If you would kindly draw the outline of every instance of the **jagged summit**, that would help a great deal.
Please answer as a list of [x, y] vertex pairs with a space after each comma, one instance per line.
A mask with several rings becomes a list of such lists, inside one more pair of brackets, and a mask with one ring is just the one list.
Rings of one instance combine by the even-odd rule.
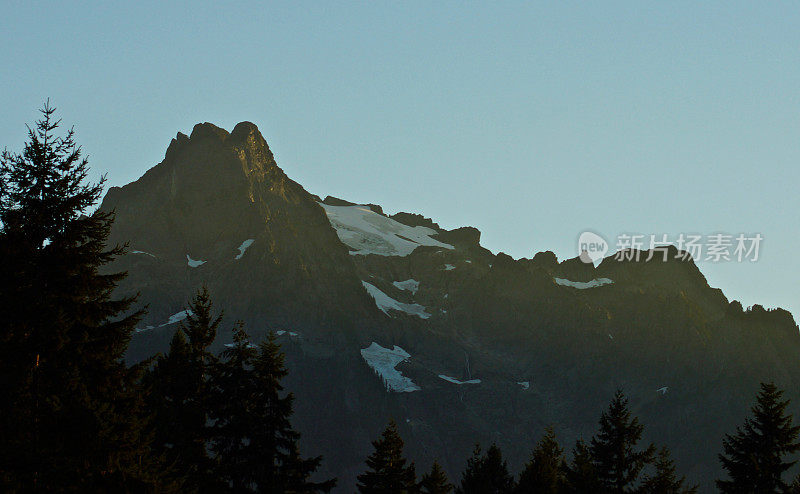
[[[149, 170], [138, 180], [124, 187], [111, 187], [104, 201], [104, 206], [114, 205], [118, 207], [120, 194], [127, 197], [124, 202], [130, 202], [129, 194], [146, 195], [166, 192], [165, 197], [212, 194], [221, 189], [243, 188], [248, 182], [263, 181], [268, 178], [275, 182], [289, 180], [278, 166], [266, 141], [254, 123], [244, 121], [238, 124], [229, 132], [208, 122], [196, 124], [189, 136], [179, 132], [171, 141], [161, 162]], [[298, 193], [302, 187], [292, 181], [291, 189]], [[169, 191], [162, 190], [167, 184]]]
[[[348, 267], [348, 251], [339, 241], [324, 212], [314, 197], [279, 168], [265, 139], [252, 122], [240, 122], [230, 133], [208, 122], [195, 125], [189, 137], [180, 133], [172, 140], [163, 160], [134, 182], [123, 187], [110, 189], [100, 209], [116, 211], [116, 221], [110, 240], [120, 244], [128, 242], [132, 250], [150, 255], [126, 256], [122, 261], [131, 272], [130, 285], [145, 284], [161, 295], [151, 305], [154, 322], [174, 314], [192, 288], [204, 282], [226, 295], [226, 303], [232, 311], [244, 317], [291, 320], [320, 324], [344, 310], [337, 299], [334, 306], [312, 301], [324, 298], [323, 292], [344, 298], [359, 314], [370, 310], [366, 296], [349, 286], [361, 286], [353, 267]], [[252, 291], [253, 295], [237, 300], [236, 293]], [[225, 276], [231, 271], [246, 270], [239, 275]]]
[[199, 123], [194, 126], [189, 138], [193, 140], [200, 139], [198, 140], [213, 139], [223, 141], [227, 139], [230, 134], [226, 130], [208, 122]]

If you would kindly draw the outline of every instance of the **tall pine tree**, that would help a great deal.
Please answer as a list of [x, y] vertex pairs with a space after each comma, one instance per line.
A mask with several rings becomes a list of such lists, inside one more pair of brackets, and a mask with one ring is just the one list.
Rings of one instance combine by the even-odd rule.
[[672, 459], [668, 448], [662, 447], [655, 460], [653, 474], [645, 476], [641, 489], [638, 491], [642, 494], [694, 494], [698, 491], [696, 486], [688, 487], [684, 485], [686, 481], [685, 476], [678, 477], [674, 461]]
[[651, 462], [655, 453], [655, 448], [652, 444], [642, 450], [637, 450], [637, 444], [640, 439], [644, 428], [628, 409], [628, 400], [619, 389], [607, 410], [602, 413], [600, 421], [600, 428], [597, 434], [591, 441], [591, 453], [600, 481], [611, 493], [622, 494], [628, 492], [633, 492], [638, 484], [640, 474], [645, 466]]
[[558, 494], [564, 492], [566, 482], [565, 475], [566, 467], [562, 449], [559, 445], [552, 427], [548, 427], [532, 453], [521, 474], [515, 490], [516, 494]]
[[399, 434], [396, 423], [392, 420], [383, 432], [380, 438], [372, 443], [375, 450], [366, 460], [368, 470], [357, 477], [358, 481], [357, 487], [361, 494], [406, 494], [418, 492], [414, 463], [406, 466], [407, 461], [403, 456], [403, 441]]
[[514, 492], [515, 482], [508, 470], [506, 461], [502, 457], [502, 453], [499, 447], [493, 445], [482, 455], [480, 446], [476, 445], [473, 455], [468, 461], [459, 486], [455, 491], [459, 494], [506, 494]]
[[452, 492], [454, 487], [449, 481], [447, 476], [438, 461], [434, 461], [432, 465], [431, 470], [423, 475], [420, 485], [422, 494], [448, 494]]
[[783, 391], [778, 389], [774, 383], [762, 383], [756, 405], [752, 407], [752, 417], [745, 420], [743, 426], [739, 427], [734, 435], [726, 435], [723, 441], [724, 452], [718, 456], [730, 479], [716, 480], [717, 487], [724, 493], [754, 492], [763, 493], [784, 492], [788, 487], [782, 476], [797, 460], [786, 461], [786, 457], [800, 451], [800, 445], [797, 441], [800, 427], [794, 426], [792, 416], [785, 411], [790, 401], [782, 399]]
[[[233, 492], [251, 492], [250, 488], [253, 484], [253, 476], [250, 470], [256, 445], [249, 441], [249, 437], [259, 424], [252, 407], [256, 390], [253, 376], [252, 363], [256, 355], [256, 350], [251, 344], [242, 324], [238, 322], [233, 331], [233, 345], [222, 352], [221, 359], [213, 370], [211, 379], [210, 418], [213, 423], [211, 434], [211, 448], [216, 458], [216, 473]], [[270, 463], [271, 458], [266, 457], [263, 462]]]
[[172, 370], [178, 374], [169, 377], [178, 381], [183, 388], [176, 391], [182, 403], [172, 405], [178, 407], [179, 415], [176, 419], [181, 422], [180, 426], [172, 431], [172, 442], [174, 454], [177, 458], [175, 468], [185, 479], [184, 490], [191, 492], [216, 492], [219, 488], [218, 479], [215, 473], [214, 459], [210, 456], [207, 445], [210, 438], [210, 431], [208, 423], [211, 414], [210, 391], [210, 377], [217, 360], [209, 349], [215, 338], [223, 317], [222, 312], [216, 314], [208, 287], [202, 286], [188, 303], [187, 316], [180, 324], [178, 331], [185, 336], [186, 345], [176, 342], [181, 348], [176, 357]]
[[[198, 492], [208, 479], [208, 471], [201, 472], [201, 467], [210, 468], [210, 459], [202, 451], [198, 451], [197, 438], [205, 436], [205, 431], [199, 429], [196, 418], [199, 414], [198, 410], [198, 386], [196, 380], [197, 374], [189, 345], [182, 330], [178, 328], [173, 335], [168, 354], [159, 357], [146, 377], [146, 383], [149, 391], [148, 402], [155, 415], [154, 424], [155, 431], [154, 454], [163, 456], [168, 469], [168, 473], [180, 486], [182, 492]], [[203, 455], [198, 461], [198, 454]]]
[[605, 492], [605, 488], [600, 481], [591, 452], [589, 447], [583, 439], [579, 439], [572, 451], [572, 460], [567, 468], [566, 475], [567, 492], [576, 494], [595, 493], [599, 494]]
[[252, 345], [242, 323], [238, 323], [234, 330], [234, 343], [222, 353], [222, 358], [215, 367], [212, 380], [211, 418], [213, 422], [211, 448], [215, 454], [218, 476], [234, 492], [297, 493], [308, 494], [330, 491], [335, 485], [336, 479], [315, 482], [310, 479], [321, 463], [321, 457], [302, 458], [299, 451], [300, 434], [291, 428], [290, 419], [294, 399], [291, 393], [281, 396], [283, 389], [281, 381], [287, 374], [284, 364], [284, 356], [277, 344], [273, 333], [258, 347]]
[[114, 213], [89, 210], [101, 197], [104, 180], [88, 183], [88, 163], [75, 142], [72, 129], [62, 136], [56, 135], [60, 121], [55, 119], [55, 108], [46, 103], [41, 111], [42, 117], [28, 132], [28, 140], [21, 155], [4, 151], [0, 160], [0, 267], [0, 381], [0, 426], [3, 443], [0, 461], [0, 479], [4, 491], [145, 491], [160, 488], [160, 470], [150, 454], [139, 368], [127, 368], [122, 358], [141, 311], [130, 311], [134, 298], [112, 298], [112, 292], [125, 273], [106, 273], [104, 267], [125, 251], [123, 247], [106, 247]]

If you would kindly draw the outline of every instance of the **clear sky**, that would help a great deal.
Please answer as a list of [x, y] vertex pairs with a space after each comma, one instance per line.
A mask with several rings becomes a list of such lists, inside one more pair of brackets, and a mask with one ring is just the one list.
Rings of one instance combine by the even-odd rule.
[[113, 2], [1, 2], [0, 6], [0, 147], [22, 148], [26, 122], [33, 122], [44, 99], [50, 97], [67, 123], [73, 123], [95, 173], [107, 172], [110, 185], [128, 184], [161, 160], [172, 136], [206, 120], [230, 130], [239, 120], [257, 123], [282, 168], [313, 193], [382, 204], [387, 211], [423, 212], [447, 228], [470, 225], [480, 228], [486, 248], [528, 258], [539, 250], [554, 250], [560, 259], [575, 256], [577, 236], [587, 228], [604, 234], [613, 243], [618, 233], [762, 233], [760, 259], [754, 263], [698, 263], [712, 284], [747, 305], [783, 306], [800, 315], [800, 194], [800, 3], [796, 2], [285, 2], [128, 2], [124, 7]]

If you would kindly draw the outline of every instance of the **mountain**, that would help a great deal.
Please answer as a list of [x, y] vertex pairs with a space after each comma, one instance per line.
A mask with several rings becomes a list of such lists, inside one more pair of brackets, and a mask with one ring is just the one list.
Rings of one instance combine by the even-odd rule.
[[709, 285], [693, 261], [675, 249], [629, 261], [606, 258], [596, 267], [577, 258], [559, 262], [553, 252], [541, 252], [529, 259], [518, 259], [480, 247], [480, 232], [471, 226], [446, 231], [429, 218], [411, 213], [386, 214], [380, 206], [314, 196], [284, 174], [255, 125], [243, 121], [229, 133], [209, 123], [197, 124], [189, 137], [179, 133], [168, 147], [164, 160], [131, 184], [109, 190], [100, 209], [117, 212], [110, 243], [128, 243], [131, 250], [110, 268], [130, 272], [118, 289], [120, 294], [139, 293], [149, 312], [130, 344], [128, 359], [134, 363], [166, 349], [192, 294], [204, 282], [211, 288], [217, 306], [225, 310], [227, 326], [219, 335], [216, 350], [230, 341], [234, 320], [244, 319], [255, 341], [276, 330], [288, 361], [287, 387], [297, 395], [294, 423], [303, 434], [303, 454], [325, 456], [321, 475], [338, 475], [340, 492], [350, 492], [377, 435], [391, 416], [398, 422], [410, 456], [424, 471], [436, 457], [453, 480], [458, 478], [475, 443], [497, 443], [509, 457], [512, 470], [518, 471], [546, 426], [551, 424], [568, 450], [579, 436], [591, 437], [600, 414], [618, 388], [623, 388], [645, 427], [645, 439], [671, 447], [680, 469], [707, 492], [720, 472], [717, 457], [724, 433], [732, 431], [746, 417], [760, 381], [772, 379], [798, 404], [800, 339], [797, 325], [789, 312], [755, 306], [746, 310]]

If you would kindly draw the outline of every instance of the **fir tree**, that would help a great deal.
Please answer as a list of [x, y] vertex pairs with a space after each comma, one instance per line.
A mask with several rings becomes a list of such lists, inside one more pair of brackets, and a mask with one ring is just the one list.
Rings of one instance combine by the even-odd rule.
[[572, 451], [572, 461], [567, 468], [566, 475], [567, 492], [578, 494], [591, 493], [601, 493], [605, 490], [599, 478], [590, 449], [583, 439], [579, 439]]
[[545, 433], [532, 453], [529, 461], [521, 473], [515, 492], [519, 494], [557, 494], [565, 491], [565, 473], [566, 467], [562, 449], [559, 445], [552, 427], [548, 427]]
[[655, 460], [653, 474], [645, 476], [642, 486], [639, 492], [643, 494], [693, 494], [697, 492], [697, 486], [685, 487], [685, 477], [677, 477], [676, 468], [669, 451], [665, 446], [659, 452]]
[[0, 481], [4, 490], [144, 491], [160, 488], [160, 468], [152, 462], [140, 383], [141, 368], [127, 368], [122, 358], [142, 311], [130, 311], [134, 298], [112, 298], [112, 293], [125, 273], [107, 273], [104, 267], [124, 251], [124, 247], [105, 247], [114, 214], [100, 211], [86, 214], [102, 194], [104, 177], [97, 183], [87, 183], [88, 163], [75, 142], [72, 129], [62, 136], [56, 134], [60, 122], [54, 118], [55, 110], [47, 102], [41, 111], [42, 117], [28, 133], [28, 140], [21, 155], [4, 151], [0, 160], [0, 284], [0, 400], [0, 425], [3, 441], [0, 463]]
[[361, 494], [402, 494], [415, 493], [418, 489], [414, 464], [406, 465], [407, 460], [403, 456], [403, 441], [399, 434], [396, 423], [392, 420], [383, 432], [381, 438], [372, 443], [376, 450], [365, 460], [369, 470], [358, 476], [358, 489]]
[[643, 450], [637, 451], [636, 446], [640, 439], [644, 428], [636, 417], [632, 417], [628, 407], [628, 401], [619, 389], [607, 410], [602, 413], [600, 421], [600, 429], [595, 437], [591, 441], [591, 452], [598, 476], [603, 485], [611, 492], [620, 494], [633, 491], [639, 479], [640, 474], [644, 467], [652, 461], [656, 449], [652, 444]]
[[502, 452], [496, 445], [492, 445], [487, 451], [485, 455], [482, 455], [480, 446], [476, 445], [472, 457], [468, 460], [466, 469], [462, 475], [460, 486], [455, 490], [459, 494], [504, 494], [513, 492], [515, 486], [513, 477], [509, 474], [506, 461], [502, 457]]
[[765, 493], [783, 492], [789, 487], [783, 479], [783, 474], [797, 461], [786, 461], [786, 456], [796, 453], [800, 448], [797, 440], [800, 427], [794, 426], [792, 416], [785, 412], [790, 400], [782, 400], [783, 392], [772, 383], [762, 383], [756, 404], [751, 410], [753, 416], [745, 420], [744, 425], [738, 428], [735, 435], [726, 435], [723, 441], [724, 453], [720, 454], [719, 458], [730, 479], [716, 481], [717, 487], [724, 493], [754, 492]]
[[186, 312], [186, 317], [180, 324], [180, 328], [188, 338], [191, 356], [200, 363], [197, 369], [203, 377], [214, 364], [214, 357], [208, 349], [215, 339], [218, 328], [222, 321], [223, 313], [214, 315], [213, 303], [207, 286], [203, 285], [189, 303], [189, 307]]
[[[310, 480], [311, 475], [319, 468], [322, 460], [321, 456], [306, 458], [301, 458], [297, 442], [292, 444], [285, 461], [281, 467], [281, 476], [284, 480], [284, 492], [288, 494], [307, 494], [326, 493], [333, 489], [337, 482], [336, 478], [326, 480], [318, 482], [314, 482]], [[268, 489], [262, 492], [270, 492]]]
[[271, 332], [257, 350], [251, 343], [242, 323], [238, 323], [234, 330], [234, 345], [222, 353], [222, 359], [215, 367], [212, 380], [212, 411], [213, 429], [211, 447], [216, 456], [218, 476], [235, 492], [301, 493], [306, 494], [330, 491], [335, 485], [335, 479], [315, 483], [309, 479], [321, 464], [321, 457], [305, 458], [300, 457], [298, 443], [300, 434], [292, 429], [289, 419], [292, 413], [293, 395], [280, 396], [283, 390], [280, 382], [287, 374], [284, 364], [284, 357]]
[[188, 303], [187, 316], [180, 324], [178, 331], [185, 335], [186, 348], [181, 350], [183, 362], [176, 362], [174, 370], [180, 373], [175, 379], [179, 379], [183, 389], [178, 391], [181, 399], [179, 419], [183, 424], [173, 432], [182, 436], [174, 438], [173, 447], [178, 458], [176, 469], [187, 476], [184, 489], [190, 491], [213, 492], [218, 489], [215, 473], [214, 461], [209, 454], [207, 445], [211, 435], [208, 424], [211, 413], [209, 385], [210, 374], [216, 363], [216, 359], [209, 349], [215, 338], [223, 317], [222, 313], [215, 313], [209, 290], [206, 286], [202, 286]]
[[[220, 361], [214, 369], [211, 380], [210, 417], [213, 422], [213, 429], [211, 433], [211, 448], [216, 458], [216, 472], [225, 484], [231, 487], [232, 492], [251, 492], [250, 487], [253, 483], [250, 470], [254, 445], [249, 440], [250, 434], [260, 425], [252, 407], [256, 390], [252, 367], [256, 352], [250, 343], [242, 323], [237, 323], [233, 332], [233, 346], [222, 352]], [[264, 461], [274, 465], [274, 459], [266, 457]]]
[[197, 428], [198, 402], [195, 363], [192, 359], [190, 348], [182, 330], [178, 328], [175, 332], [171, 341], [169, 351], [166, 355], [159, 357], [146, 379], [149, 391], [149, 404], [155, 415], [155, 431], [154, 452], [163, 456], [169, 469], [168, 473], [181, 487], [181, 492], [197, 492], [208, 479], [207, 474], [201, 475], [200, 466], [208, 468], [210, 460], [204, 456], [201, 463], [197, 463], [197, 438], [199, 433], [204, 433]]
[[449, 481], [447, 476], [437, 461], [434, 461], [431, 468], [430, 472], [424, 474], [420, 484], [422, 494], [448, 494], [453, 491], [454, 487]]

